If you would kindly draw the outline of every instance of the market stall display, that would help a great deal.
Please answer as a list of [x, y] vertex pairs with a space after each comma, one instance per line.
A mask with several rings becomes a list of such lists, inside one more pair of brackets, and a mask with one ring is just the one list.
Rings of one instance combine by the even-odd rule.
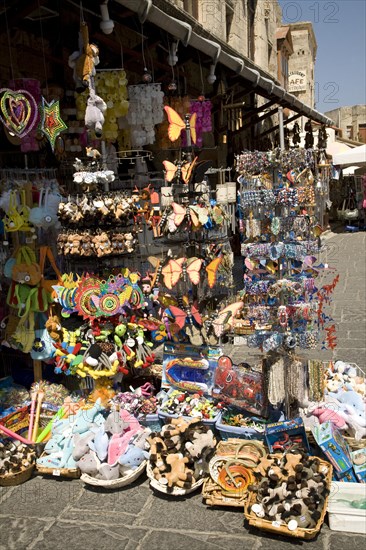
[[[101, 40], [101, 50], [88, 39], [92, 34], [81, 10], [78, 50], [69, 56], [70, 76], [78, 94], [68, 94], [66, 110], [62, 111], [63, 97], [52, 87], [41, 90], [39, 81], [14, 80], [0, 90], [0, 120], [6, 132], [19, 141], [23, 152], [37, 151], [41, 145], [58, 161], [57, 171], [46, 156], [36, 164], [47, 168], [26, 169], [2, 172], [0, 204], [3, 228], [0, 282], [7, 298], [0, 302], [3, 347], [31, 358], [35, 381], [23, 388], [6, 378], [0, 382], [0, 485], [23, 483], [34, 474], [79, 480], [102, 491], [126, 487], [146, 473], [155, 495], [184, 497], [200, 489], [208, 506], [233, 506], [242, 508], [248, 523], [271, 533], [306, 539], [314, 538], [324, 522], [332, 478], [349, 486], [365, 484], [365, 373], [356, 365], [322, 360], [321, 351], [336, 349], [336, 326], [328, 311], [339, 278], [332, 266], [319, 260], [323, 208], [328, 192], [329, 167], [325, 154], [326, 130], [320, 126], [318, 150], [314, 148], [311, 120], [306, 125], [306, 149], [299, 148], [299, 125], [293, 127], [293, 148], [275, 148], [270, 151], [235, 151], [235, 167], [222, 165], [216, 152], [217, 121], [226, 109], [229, 132], [242, 128], [236, 111], [200, 94], [190, 95], [173, 80], [168, 86], [147, 67], [142, 41], [143, 72], [141, 78], [124, 68], [121, 42], [121, 68], [113, 69], [112, 61], [99, 59], [110, 42]], [[233, 235], [239, 232], [243, 273], [240, 291], [234, 281]], [[248, 349], [240, 348], [240, 361], [234, 361], [227, 344], [237, 337]], [[319, 358], [307, 359], [306, 352], [319, 350]], [[361, 510], [365, 504], [355, 499], [354, 509]], [[73, 135], [72, 142], [65, 144], [62, 135]]]

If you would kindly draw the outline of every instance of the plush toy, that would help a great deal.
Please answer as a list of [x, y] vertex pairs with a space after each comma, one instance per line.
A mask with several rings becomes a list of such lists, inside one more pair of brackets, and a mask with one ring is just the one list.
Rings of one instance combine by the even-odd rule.
[[75, 461], [79, 460], [86, 454], [90, 451], [89, 443], [93, 438], [95, 434], [92, 432], [88, 432], [84, 435], [76, 434], [75, 433], [73, 443], [73, 450], [72, 455]]
[[79, 41], [79, 50], [75, 52], [69, 57], [68, 64], [74, 70], [73, 75], [76, 86], [76, 91], [80, 93], [87, 87], [90, 86], [92, 77], [96, 75], [95, 67], [99, 62], [99, 50], [97, 46], [93, 44], [89, 44], [89, 36], [87, 24], [83, 21], [80, 26]]
[[46, 328], [50, 336], [55, 342], [59, 342], [62, 338], [62, 327], [60, 323], [60, 321], [57, 315], [53, 315], [48, 318], [45, 324], [45, 328]]
[[93, 423], [100, 424], [100, 422], [104, 422], [103, 416], [99, 414], [103, 409], [101, 405], [100, 399], [98, 399], [91, 409], [79, 409], [75, 416], [75, 421], [72, 430], [73, 434], [79, 433], [80, 434], [84, 433], [89, 430]]
[[312, 414], [317, 417], [318, 417], [320, 424], [328, 421], [328, 420], [338, 428], [343, 429], [347, 427], [347, 425], [343, 417], [335, 411], [330, 408], [323, 408], [319, 407], [313, 410], [312, 409]]
[[130, 445], [125, 453], [119, 457], [118, 462], [120, 465], [120, 472], [125, 475], [132, 470], [136, 469], [141, 465], [143, 461], [149, 458], [149, 453], [137, 447]]
[[185, 457], [181, 454], [169, 454], [166, 459], [167, 464], [171, 467], [171, 471], [163, 474], [165, 475], [160, 479], [160, 483], [165, 484], [166, 482], [169, 488], [173, 487], [174, 485], [178, 487], [185, 488], [189, 488], [195, 482], [192, 470], [187, 469], [186, 465], [189, 461], [188, 457]]
[[91, 147], [86, 147], [86, 156], [95, 160], [99, 159], [101, 157], [101, 153], [96, 149]]
[[186, 442], [185, 446], [189, 453], [192, 457], [197, 458], [201, 456], [205, 448], [214, 449], [216, 445], [216, 440], [213, 434], [212, 430], [208, 430], [207, 433], [195, 433], [193, 439], [195, 440], [192, 442]]
[[167, 452], [167, 447], [166, 443], [161, 437], [153, 436], [153, 433], [152, 436], [147, 438], [147, 440], [150, 445], [150, 457], [153, 462], [157, 462], [158, 461], [160, 457], [162, 452]]
[[99, 466], [97, 474], [94, 476], [98, 479], [105, 480], [114, 480], [119, 478], [120, 476], [119, 468], [118, 464], [112, 465], [106, 464], [108, 463], [104, 463]]
[[89, 446], [91, 450], [95, 452], [99, 460], [102, 462], [106, 459], [108, 451], [109, 438], [105, 431], [104, 426], [101, 426], [95, 434], [94, 438], [89, 442]]
[[296, 476], [296, 472], [295, 468], [297, 464], [301, 461], [302, 457], [300, 454], [287, 454], [286, 457], [286, 462], [285, 469], [287, 472], [289, 476]]
[[93, 236], [93, 240], [94, 248], [98, 257], [102, 257], [102, 256], [110, 254], [113, 252], [113, 248], [110, 240], [107, 233], [103, 232], [101, 234]]
[[93, 477], [97, 476], [100, 465], [100, 462], [96, 455], [93, 451], [90, 451], [86, 454], [78, 461], [76, 463], [81, 472], [89, 475]]
[[108, 452], [108, 464], [112, 465], [116, 463], [121, 455], [125, 454], [126, 451], [132, 438], [138, 430], [134, 429], [127, 431], [123, 434], [114, 434], [111, 438], [109, 443]]
[[105, 431], [112, 435], [115, 434], [122, 434], [127, 429], [129, 425], [122, 419], [118, 411], [111, 411], [106, 420], [104, 426]]
[[81, 255], [81, 245], [83, 237], [79, 234], [73, 233], [68, 236], [68, 244], [67, 242], [68, 248], [68, 254], [73, 255]]
[[94, 90], [90, 89], [89, 97], [88, 97], [86, 110], [85, 113], [85, 126], [90, 130], [94, 130], [95, 134], [97, 138], [101, 138], [104, 121], [105, 120], [104, 115], [107, 109], [107, 105], [101, 97], [95, 94]]
[[264, 477], [266, 476], [268, 468], [272, 466], [274, 463], [274, 459], [269, 458], [265, 457], [262, 457], [259, 462], [257, 466], [253, 469], [253, 473]]

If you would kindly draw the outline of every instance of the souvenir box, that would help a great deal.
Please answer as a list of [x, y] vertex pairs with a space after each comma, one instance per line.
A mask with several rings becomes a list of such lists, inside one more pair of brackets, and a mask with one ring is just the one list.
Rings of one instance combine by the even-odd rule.
[[200, 347], [196, 347], [189, 344], [176, 344], [166, 343], [164, 346], [162, 387], [173, 387], [185, 391], [190, 391], [194, 392], [201, 391], [207, 395], [211, 395], [212, 391], [214, 374], [217, 364], [218, 359], [222, 354], [221, 348], [208, 347], [204, 346]]
[[299, 446], [306, 451], [310, 453], [310, 450], [303, 422], [301, 418], [295, 418], [295, 419], [269, 424], [268, 423], [265, 429], [265, 437], [270, 453], [278, 452], [279, 451], [283, 452], [290, 449], [294, 446]]
[[329, 421], [322, 424], [314, 426], [312, 432], [316, 442], [322, 451], [323, 453], [332, 464], [337, 475], [343, 473], [343, 474], [352, 469], [353, 465], [349, 452], [348, 446], [345, 440], [335, 426]]
[[356, 475], [359, 482], [362, 483], [366, 483], [366, 446], [365, 448], [356, 450], [351, 452], [351, 456], [353, 464], [353, 469]]

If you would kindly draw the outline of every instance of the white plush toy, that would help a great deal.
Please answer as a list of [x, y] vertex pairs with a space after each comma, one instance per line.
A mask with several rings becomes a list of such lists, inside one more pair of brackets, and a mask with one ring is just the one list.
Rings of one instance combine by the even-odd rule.
[[107, 106], [103, 99], [99, 96], [95, 94], [95, 92], [91, 87], [90, 91], [85, 114], [85, 124], [87, 128], [95, 131], [96, 137], [100, 138], [102, 135], [102, 130], [105, 119], [103, 114], [107, 111]]

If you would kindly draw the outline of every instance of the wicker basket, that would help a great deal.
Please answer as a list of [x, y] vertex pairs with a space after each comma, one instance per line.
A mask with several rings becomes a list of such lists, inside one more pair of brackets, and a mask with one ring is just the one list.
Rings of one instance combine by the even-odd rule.
[[201, 487], [204, 482], [204, 477], [196, 482], [188, 489], [181, 488], [177, 487], [170, 488], [166, 485], [161, 484], [155, 477], [153, 473], [150, 462], [149, 460], [147, 464], [146, 471], [147, 475], [150, 481], [150, 484], [152, 488], [162, 493], [174, 496], [183, 496], [194, 492], [200, 487]]
[[29, 480], [32, 476], [33, 472], [35, 468], [35, 464], [33, 464], [28, 467], [23, 469], [19, 472], [5, 476], [0, 476], [0, 486], [4, 487], [11, 486], [16, 486], [21, 484]]
[[[47, 475], [57, 477], [61, 477], [73, 479], [77, 479], [80, 478], [81, 473], [79, 468], [50, 468], [39, 465], [36, 462], [36, 470], [38, 474]], [[43, 453], [40, 458], [47, 456], [47, 453]]]
[[[250, 492], [248, 499], [245, 505], [244, 514], [250, 525], [262, 530], [273, 533], [277, 535], [280, 535], [303, 539], [313, 539], [319, 532], [324, 521], [325, 515], [327, 511], [328, 501], [328, 496], [325, 498], [321, 515], [316, 526], [312, 529], [298, 528], [294, 531], [290, 531], [285, 523], [275, 522], [277, 521], [271, 521], [259, 518], [251, 512], [251, 506], [257, 502], [257, 496], [255, 492]], [[327, 481], [329, 489], [331, 485], [333, 467], [327, 462], [319, 459], [319, 463], [326, 465], [328, 468]]]
[[[248, 490], [245, 490], [242, 495], [235, 496], [223, 494], [222, 489], [211, 476], [206, 479], [203, 486], [202, 495], [205, 500], [206, 505], [211, 506], [224, 506], [245, 508], [244, 507], [248, 497]], [[246, 442], [246, 440], [233, 438], [225, 441], [220, 441], [217, 446], [215, 454], [213, 458], [218, 458], [222, 457], [231, 459], [240, 458], [240, 449]], [[263, 457], [266, 453], [266, 451], [263, 444]], [[250, 444], [252, 440], [247, 440], [248, 444]]]
[[131, 473], [125, 476], [115, 480], [105, 480], [97, 479], [87, 474], [81, 474], [81, 480], [87, 484], [92, 486], [101, 487], [108, 489], [115, 489], [127, 486], [134, 482], [145, 470], [147, 461], [145, 460], [138, 468]]

